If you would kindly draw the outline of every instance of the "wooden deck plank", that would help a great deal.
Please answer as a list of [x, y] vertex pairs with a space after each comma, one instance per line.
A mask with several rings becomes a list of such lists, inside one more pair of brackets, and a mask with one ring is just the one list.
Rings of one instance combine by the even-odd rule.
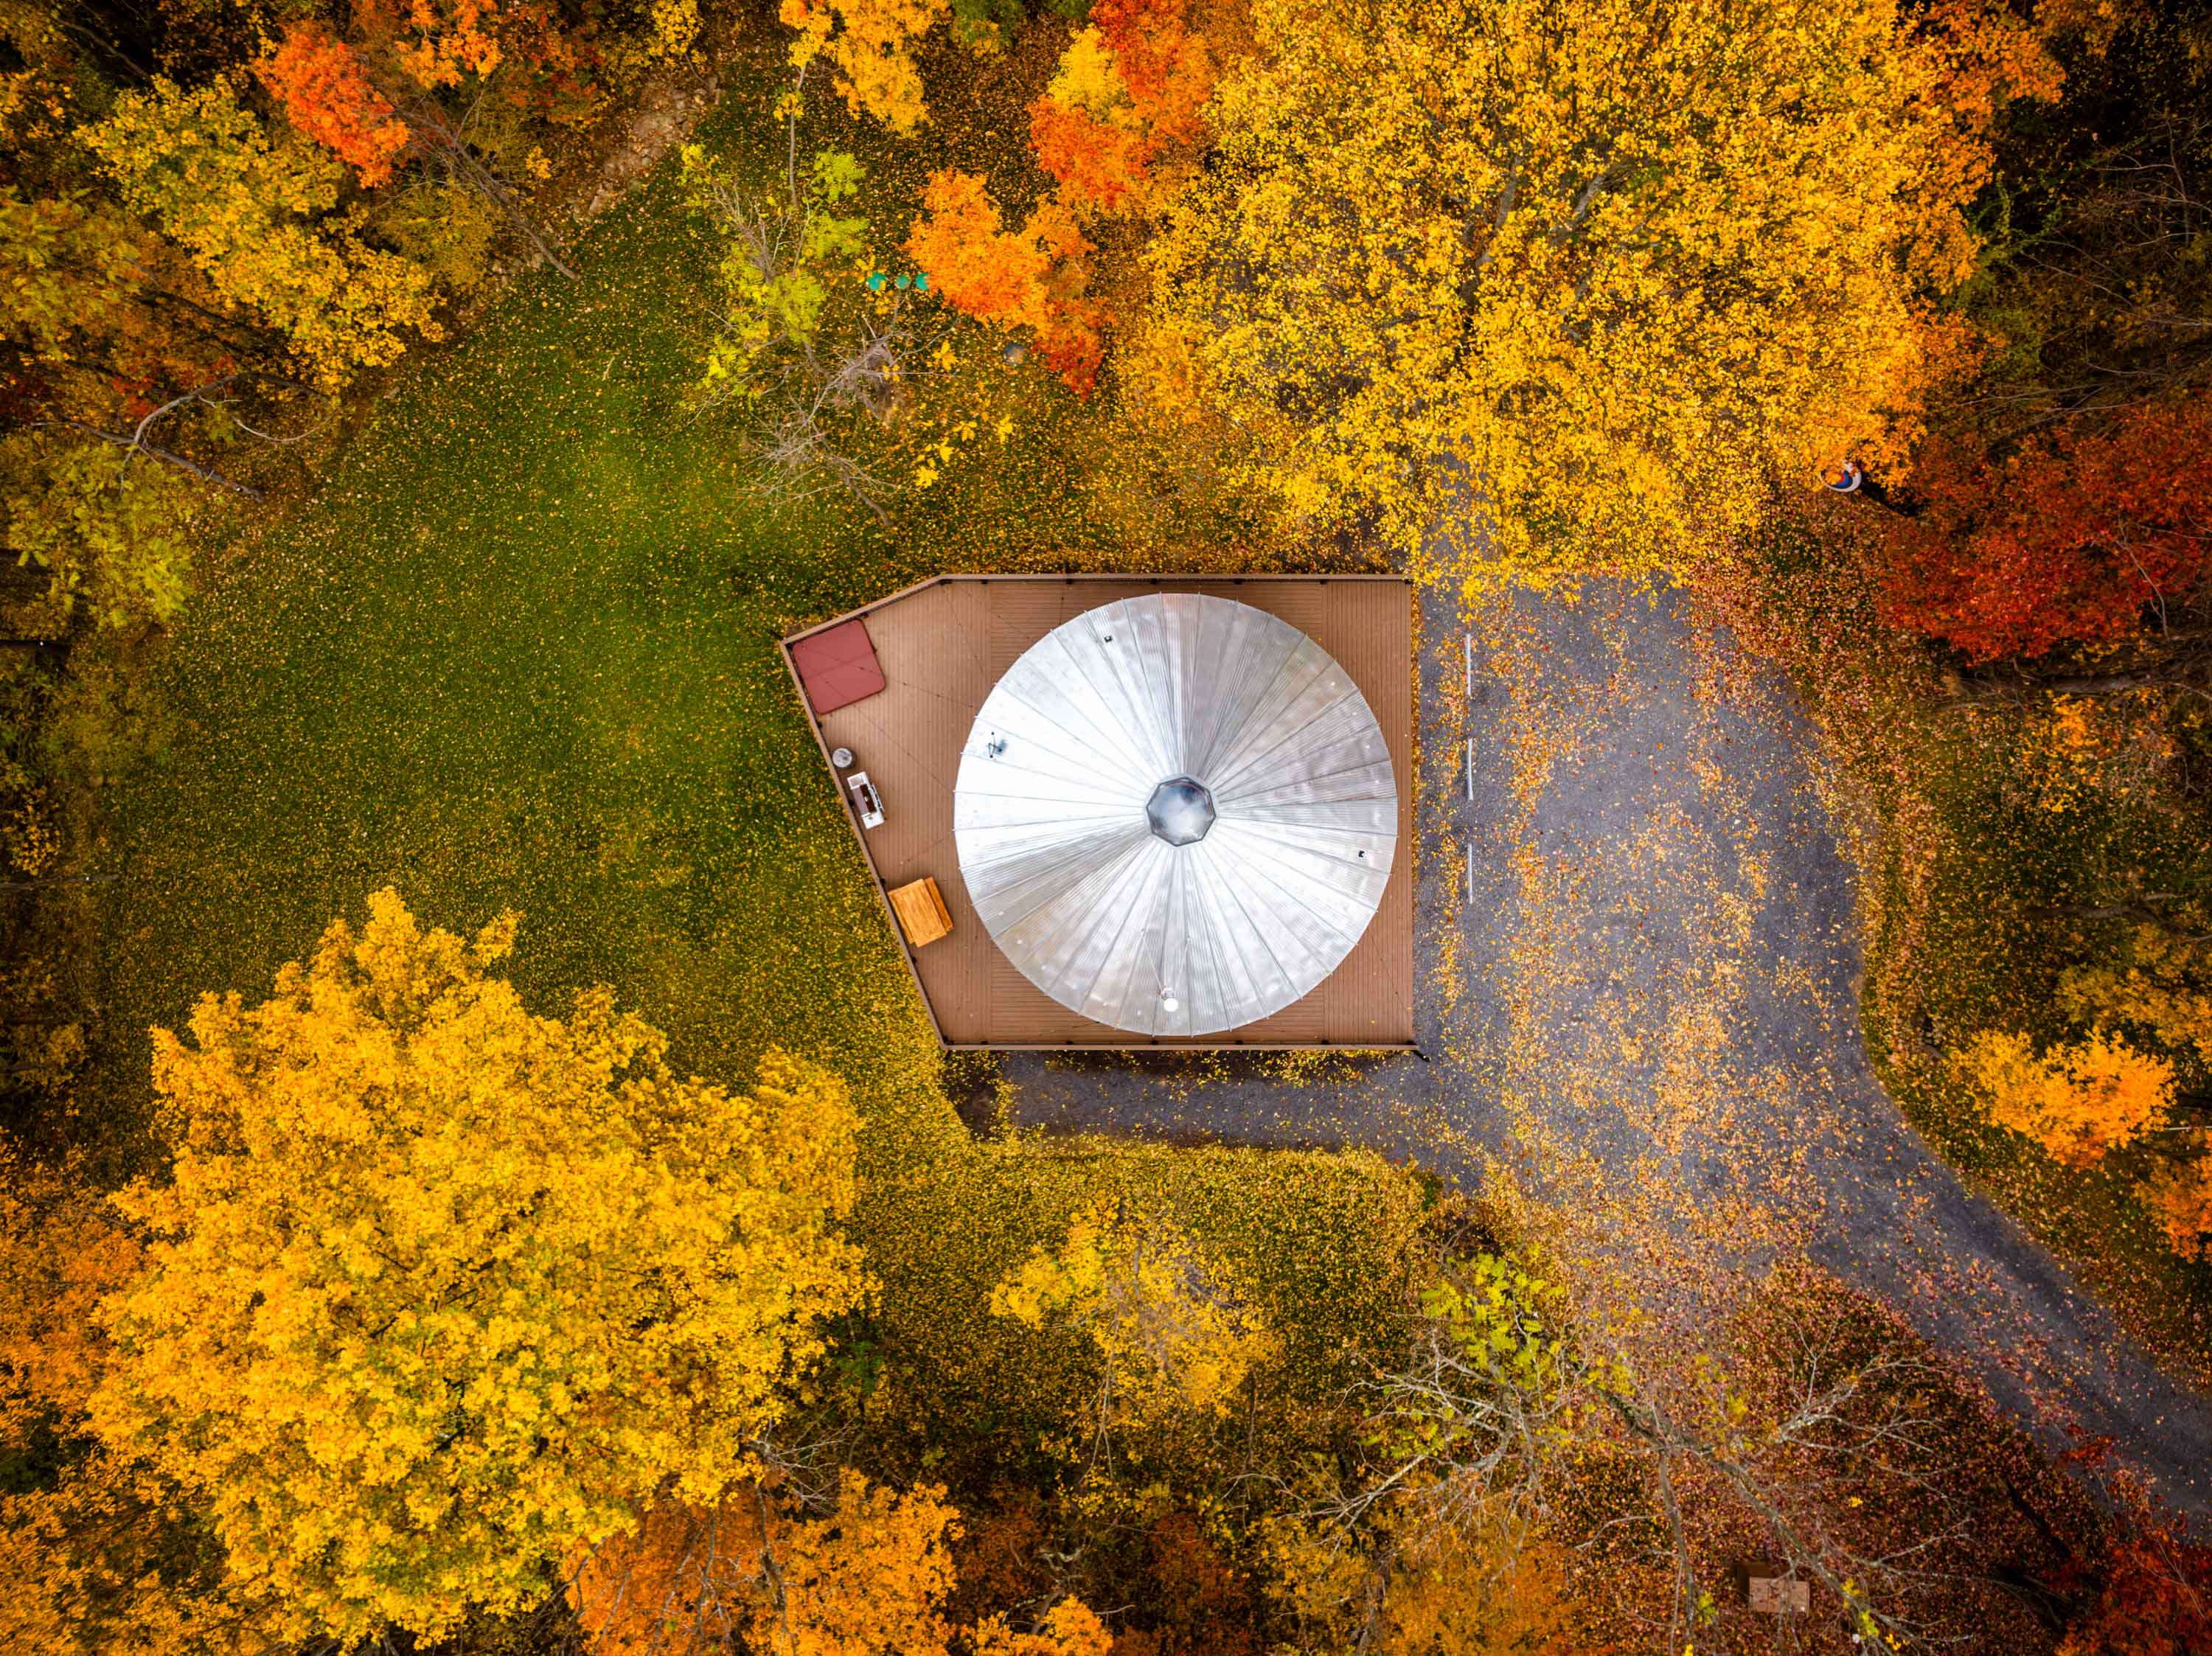
[[[862, 610], [886, 678], [884, 692], [815, 719], [826, 749], [848, 745], [884, 795], [886, 822], [861, 839], [879, 888], [934, 877], [953, 920], [950, 936], [907, 955], [942, 1038], [952, 1046], [1407, 1046], [1413, 1042], [1413, 611], [1410, 587], [1403, 580], [1257, 576], [1207, 580], [1077, 577], [945, 577]], [[1039, 637], [1081, 612], [1118, 598], [1160, 591], [1198, 591], [1250, 604], [1301, 628], [1338, 659], [1362, 690], [1384, 732], [1400, 784], [1400, 850], [1376, 919], [1336, 971], [1301, 1001], [1261, 1021], [1212, 1036], [1154, 1040], [1109, 1028], [1064, 1009], [1022, 976], [989, 938], [961, 881], [951, 831], [951, 795], [962, 748], [989, 688]]]

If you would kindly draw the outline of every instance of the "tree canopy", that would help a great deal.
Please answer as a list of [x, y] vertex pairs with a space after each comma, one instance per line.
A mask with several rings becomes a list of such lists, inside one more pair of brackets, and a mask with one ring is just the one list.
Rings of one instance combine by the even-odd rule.
[[1957, 198], [1928, 198], [1956, 142], [1921, 96], [1956, 57], [1919, 49], [1887, 0], [1753, 4], [1726, 0], [1655, 6], [1632, 0], [1260, 0], [1254, 18], [1261, 52], [1224, 76], [1210, 109], [1212, 163], [1178, 201], [1153, 252], [1160, 326], [1194, 343], [1202, 397], [1251, 440], [1249, 470], [1291, 520], [1323, 530], [1373, 526], [1401, 555], [1416, 555], [1442, 517], [1469, 523], [1439, 555], [1470, 568], [1505, 566], [1539, 578], [1598, 566], [1666, 567], [1753, 518], [1773, 466], [1805, 464], [1875, 432], [1878, 409], [1911, 384], [1919, 351], [1914, 287], [1949, 244], [1929, 223], [1957, 219]]
[[542, 1562], [617, 1531], [658, 1488], [708, 1502], [747, 1471], [750, 1439], [779, 1415], [778, 1387], [821, 1350], [817, 1322], [854, 1304], [864, 1285], [857, 1252], [831, 1228], [852, 1201], [854, 1118], [842, 1085], [823, 1071], [772, 1052], [748, 1094], [677, 1076], [665, 1064], [664, 1038], [599, 989], [581, 992], [568, 1021], [534, 1016], [489, 967], [507, 951], [516, 926], [509, 915], [470, 942], [419, 926], [394, 891], [375, 895], [365, 927], [333, 923], [310, 961], [282, 968], [272, 998], [250, 1008], [234, 993], [201, 1000], [187, 1041], [157, 1031], [155, 1071], [176, 1145], [170, 1179], [134, 1186], [118, 1200], [149, 1234], [144, 1274], [104, 1305], [115, 1366], [91, 1406], [95, 1427], [118, 1450], [137, 1453], [204, 1501], [237, 1579], [283, 1604], [295, 1626], [355, 1640], [388, 1623], [431, 1635], [455, 1625], [470, 1604], [506, 1609], [547, 1591]]

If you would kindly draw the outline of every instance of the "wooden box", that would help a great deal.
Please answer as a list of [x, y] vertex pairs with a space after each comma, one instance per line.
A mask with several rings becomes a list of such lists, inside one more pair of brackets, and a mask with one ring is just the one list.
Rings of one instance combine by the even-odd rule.
[[928, 877], [889, 891], [887, 895], [909, 945], [918, 949], [948, 935], [951, 930], [951, 918], [934, 877]]
[[1780, 1563], [1771, 1559], [1756, 1559], [1737, 1563], [1732, 1574], [1747, 1606], [1755, 1612], [1778, 1617], [1808, 1614], [1811, 1607], [1810, 1583], [1805, 1579], [1790, 1576]]

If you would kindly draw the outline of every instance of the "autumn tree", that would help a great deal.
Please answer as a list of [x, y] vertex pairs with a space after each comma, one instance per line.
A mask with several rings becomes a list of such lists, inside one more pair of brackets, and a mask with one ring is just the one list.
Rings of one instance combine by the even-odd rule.
[[[386, 218], [387, 231], [456, 289], [472, 285], [475, 272], [457, 270], [449, 244], [467, 241], [488, 207], [520, 236], [541, 260], [568, 277], [574, 276], [524, 203], [514, 179], [502, 167], [481, 110], [495, 82], [502, 105], [542, 104], [531, 90], [532, 82], [574, 82], [588, 44], [568, 37], [546, 9], [483, 6], [465, 0], [448, 15], [432, 6], [416, 7], [408, 25], [375, 4], [355, 9], [364, 44], [356, 47], [315, 23], [295, 24], [281, 47], [253, 66], [296, 131], [356, 167], [364, 188], [392, 184], [396, 161], [411, 159], [413, 177]], [[696, 32], [696, 9], [686, 21], [657, 13], [649, 42], [660, 42], [665, 30]], [[550, 168], [533, 145], [522, 158], [522, 172]]]
[[2197, 1065], [2212, 1072], [2212, 937], [2173, 922], [2141, 920], [2127, 927], [2118, 948], [2068, 968], [2060, 977], [2057, 998], [2059, 1008], [2079, 1023], [2136, 1027], [2174, 1052], [2193, 1054]]
[[1025, 331], [1035, 342], [1041, 361], [1080, 396], [1093, 390], [1103, 353], [1103, 312], [1084, 296], [1091, 243], [1069, 210], [1054, 197], [1040, 201], [1018, 231], [1006, 229], [982, 176], [954, 170], [933, 173], [924, 194], [924, 214], [912, 227], [904, 247], [947, 303], [971, 317], [1010, 331]]
[[1264, 1319], [1228, 1268], [1206, 1257], [1194, 1239], [1168, 1216], [1097, 1205], [1078, 1213], [1056, 1247], [1040, 1246], [992, 1289], [991, 1311], [1036, 1328], [1050, 1322], [1079, 1331], [1097, 1351], [1103, 1368], [1097, 1413], [1102, 1429], [1116, 1416], [1144, 1421], [1176, 1410], [1221, 1416], [1250, 1373], [1271, 1356], [1274, 1343]]
[[988, 1616], [969, 1630], [967, 1643], [973, 1656], [1108, 1656], [1116, 1643], [1097, 1615], [1079, 1601], [1065, 1598], [1050, 1609], [1032, 1630], [1016, 1628], [1003, 1613]]
[[363, 186], [372, 188], [391, 180], [393, 161], [409, 146], [410, 133], [388, 99], [375, 88], [355, 50], [315, 23], [295, 23], [276, 53], [255, 66], [257, 75], [282, 105], [291, 124], [355, 167]]
[[139, 474], [143, 468], [183, 473], [237, 494], [252, 492], [215, 463], [205, 437], [218, 429], [241, 435], [237, 402], [252, 393], [253, 429], [286, 430], [284, 403], [300, 400], [281, 342], [253, 322], [226, 315], [223, 300], [179, 248], [120, 203], [87, 189], [36, 197], [0, 186], [0, 404], [17, 428], [0, 437], [0, 491], [8, 498], [9, 552], [49, 572], [57, 609], [107, 618], [166, 617], [181, 585], [182, 549], [151, 530], [176, 513], [148, 511], [157, 500], [181, 507], [185, 496]]
[[791, 62], [802, 71], [818, 58], [825, 58], [835, 71], [835, 88], [855, 113], [866, 112], [902, 135], [910, 134], [927, 118], [922, 85], [913, 56], [915, 41], [950, 12], [950, 0], [781, 0], [780, 20], [798, 33], [790, 47]]
[[2109, 644], [2186, 605], [2212, 564], [2212, 417], [2201, 399], [2134, 406], [2102, 429], [2071, 425], [2027, 440], [2000, 459], [1974, 440], [1952, 437], [1932, 443], [1916, 462], [1911, 482], [1921, 507], [1914, 516], [1893, 516], [1886, 527], [1882, 571], [1887, 610], [1895, 622], [1948, 642], [1972, 659], [2040, 655], [2063, 643]]
[[177, 1490], [143, 1467], [106, 1449], [86, 1434], [85, 1405], [108, 1356], [95, 1310], [101, 1296], [127, 1283], [140, 1265], [140, 1250], [78, 1163], [49, 1167], [0, 1147], [0, 1574], [10, 1588], [0, 1599], [0, 1648], [79, 1656], [128, 1649], [151, 1656], [202, 1656], [264, 1648], [271, 1634], [264, 1618], [224, 1586], [220, 1549], [179, 1507]]
[[1564, 1554], [1556, 1545], [1538, 1545], [1516, 1558], [1490, 1559], [1448, 1537], [1434, 1538], [1425, 1550], [1401, 1559], [1383, 1604], [1381, 1628], [1373, 1647], [1379, 1656], [1577, 1656], [1589, 1647], [1575, 1634], [1569, 1613]]
[[370, 38], [388, 42], [402, 68], [414, 82], [425, 88], [457, 87], [466, 78], [487, 76], [500, 66], [507, 56], [499, 36], [502, 8], [497, 0], [410, 0], [407, 6], [368, 4], [362, 9]]
[[842, 1468], [833, 1492], [814, 1503], [786, 1475], [775, 1490], [757, 1478], [711, 1510], [665, 1503], [648, 1513], [637, 1527], [592, 1551], [572, 1576], [568, 1594], [598, 1656], [681, 1656], [726, 1648], [733, 1637], [762, 1656], [948, 1656], [954, 1640], [978, 1656], [1103, 1656], [1109, 1641], [1097, 1617], [1078, 1601], [1065, 1600], [1051, 1611], [1038, 1635], [1018, 1634], [997, 1615], [957, 1632], [942, 1612], [955, 1584], [949, 1544], [959, 1535], [959, 1515], [937, 1485], [900, 1494]]
[[[2172, 1247], [2185, 1258], [2200, 1258], [2212, 1240], [2212, 1157], [2203, 1154], [2206, 1131], [2185, 1079], [2212, 1075], [2212, 943], [2180, 913], [2142, 910], [2152, 918], [2131, 919], [2113, 942], [2061, 973], [2056, 998], [2058, 1010], [2092, 1034], [2037, 1057], [2024, 1037], [1984, 1033], [1961, 1058], [1993, 1119], [2034, 1137], [2056, 1156], [2074, 1165], [2092, 1165], [2106, 1151], [2154, 1132], [2176, 1156], [2150, 1169], [2136, 1192]], [[2131, 1031], [2135, 1040], [2105, 1032]]]
[[46, 571], [54, 610], [64, 621], [80, 609], [104, 628], [170, 619], [182, 604], [190, 561], [188, 531], [198, 505], [179, 476], [150, 460], [137, 464], [112, 447], [85, 442], [57, 443], [33, 433], [0, 438], [0, 543], [15, 562]]
[[760, 1479], [751, 1482], [711, 1510], [665, 1503], [649, 1512], [637, 1528], [595, 1550], [574, 1576], [569, 1594], [599, 1656], [635, 1656], [721, 1648], [734, 1634], [744, 1636], [747, 1648], [785, 1656], [944, 1652], [950, 1630], [939, 1611], [953, 1583], [948, 1544], [957, 1533], [957, 1513], [934, 1486], [901, 1495], [845, 1469], [824, 1514], [810, 1518], [788, 1487], [773, 1495]]
[[[116, 203], [81, 191], [33, 197], [12, 184], [0, 188], [0, 321], [4, 321], [6, 346], [0, 365], [11, 400], [26, 400], [44, 391], [51, 402], [59, 379], [81, 393], [90, 389], [84, 380], [201, 377], [215, 353], [205, 341], [183, 338], [149, 306], [149, 286], [167, 274], [160, 236]], [[91, 412], [79, 398], [63, 398], [72, 413]]]
[[1206, 114], [1213, 137], [1206, 169], [1176, 202], [1152, 256], [1159, 282], [1154, 323], [1192, 342], [1201, 394], [1250, 444], [1247, 475], [1272, 492], [1286, 521], [1319, 531], [1370, 525], [1403, 555], [1418, 554], [1433, 529], [1450, 539], [1442, 555], [1467, 572], [1509, 569], [1539, 578], [1601, 566], [1666, 567], [1754, 519], [1772, 469], [1833, 453], [1871, 432], [1916, 361], [1915, 285], [1946, 275], [1912, 268], [1929, 212], [1957, 215], [1959, 201], [1924, 199], [1931, 154], [1948, 142], [1919, 96], [1937, 70], [1889, 0], [1757, 5], [1595, 0], [1261, 0], [1254, 13], [1260, 52], [1224, 76]]
[[2027, 1035], [1999, 1030], [1984, 1030], [1954, 1058], [1990, 1121], [2030, 1138], [2060, 1162], [2076, 1168], [2092, 1166], [2112, 1149], [2130, 1143], [2165, 1123], [2172, 1099], [2172, 1067], [2166, 1059], [2137, 1050], [2121, 1037], [2097, 1029], [2079, 1041], [2056, 1045], [2039, 1053]]
[[1100, 0], [1064, 52], [1054, 81], [1030, 107], [1031, 141], [1040, 167], [1060, 185], [1065, 198], [1079, 206], [1115, 212], [1152, 204], [1161, 157], [1199, 139], [1204, 129], [1200, 112], [1212, 88], [1214, 70], [1207, 41], [1186, 27], [1184, 0]]
[[2154, 1503], [2133, 1479], [2112, 1476], [2096, 1465], [2094, 1453], [2087, 1458], [2093, 1480], [2109, 1505], [2107, 1532], [2100, 1553], [2080, 1574], [2089, 1590], [2066, 1629], [2059, 1656], [2180, 1656], [2212, 1647], [2212, 1541], [2184, 1515]]
[[2192, 1161], [2172, 1162], [2152, 1172], [2139, 1194], [2174, 1251], [2187, 1259], [2203, 1259], [2212, 1248], [2212, 1155], [2200, 1155]]
[[145, 1271], [101, 1308], [116, 1356], [90, 1412], [104, 1441], [190, 1490], [222, 1542], [234, 1581], [281, 1607], [289, 1628], [353, 1641], [388, 1623], [430, 1635], [453, 1627], [471, 1604], [505, 1611], [543, 1593], [544, 1562], [617, 1532], [652, 1491], [710, 1505], [749, 1474], [754, 1437], [780, 1414], [781, 1386], [822, 1350], [819, 1321], [854, 1303], [863, 1281], [855, 1250], [831, 1228], [852, 1200], [854, 1120], [842, 1086], [823, 1071], [771, 1052], [748, 1094], [672, 1073], [660, 1034], [598, 989], [580, 992], [567, 1021], [533, 1016], [491, 968], [510, 948], [511, 915], [469, 942], [419, 926], [394, 891], [373, 896], [365, 927], [333, 922], [310, 961], [281, 968], [272, 998], [250, 1007], [235, 993], [201, 999], [187, 1040], [156, 1031], [155, 1074], [175, 1149], [168, 1179], [135, 1185], [117, 1199], [148, 1239]]
[[1567, 1290], [1532, 1260], [1515, 1254], [1487, 1253], [1445, 1262], [1438, 1279], [1425, 1289], [1409, 1362], [1376, 1379], [1364, 1395], [1366, 1442], [1384, 1470], [1326, 1504], [1320, 1514], [1325, 1532], [1342, 1538], [1372, 1524], [1389, 1539], [1376, 1568], [1387, 1578], [1397, 1552], [1411, 1547], [1414, 1555], [1492, 1544], [1515, 1554], [1528, 1542], [1573, 1442], [1575, 1392], [1585, 1372], [1583, 1357], [1565, 1343]]
[[222, 298], [288, 336], [308, 376], [328, 391], [342, 387], [361, 368], [388, 365], [404, 351], [406, 332], [436, 338], [428, 281], [418, 266], [367, 244], [343, 215], [334, 215], [342, 173], [336, 162], [302, 144], [274, 143], [261, 121], [222, 80], [190, 91], [158, 78], [149, 91], [125, 93], [106, 120], [83, 132], [83, 142], [105, 163], [127, 206], [150, 217], [185, 249]]
[[100, 1374], [105, 1356], [94, 1309], [104, 1295], [128, 1282], [140, 1265], [140, 1249], [94, 1191], [65, 1171], [41, 1166], [0, 1143], [0, 1428], [16, 1436], [25, 1422], [43, 1413], [62, 1417], [72, 1428]]
[[1994, 131], [2008, 105], [2018, 100], [2047, 104], [2058, 98], [2066, 76], [2051, 50], [2051, 36], [2066, 27], [2069, 0], [2040, 5], [2033, 21], [2003, 0], [1929, 0], [1911, 9], [1913, 72], [1904, 86], [1911, 122], [1923, 138], [1920, 180], [1905, 201], [1906, 258], [1912, 267], [1928, 272], [1939, 293], [1954, 289], [1976, 270], [1989, 250], [1960, 209], [1975, 199], [1996, 175]]

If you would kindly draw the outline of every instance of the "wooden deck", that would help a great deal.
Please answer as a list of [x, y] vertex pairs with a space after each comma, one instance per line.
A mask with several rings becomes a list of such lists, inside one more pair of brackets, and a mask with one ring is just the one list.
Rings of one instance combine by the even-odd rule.
[[[810, 719], [824, 752], [846, 746], [881, 791], [886, 821], [866, 833], [847, 804], [879, 892], [933, 875], [952, 917], [952, 933], [918, 950], [901, 944], [943, 1041], [954, 1047], [1408, 1047], [1413, 1042], [1413, 688], [1414, 611], [1409, 585], [1396, 577], [1249, 577], [1218, 579], [1056, 576], [941, 576], [783, 640], [787, 663], [800, 639], [862, 616], [887, 680], [884, 692]], [[1230, 1031], [1194, 1038], [1154, 1039], [1106, 1027], [1060, 1006], [1029, 982], [1001, 954], [974, 911], [960, 872], [953, 836], [952, 795], [962, 747], [989, 688], [1030, 646], [1063, 622], [1113, 599], [1158, 591], [1196, 591], [1236, 599], [1277, 616], [1310, 634], [1349, 672], [1372, 708], [1389, 744], [1400, 792], [1401, 848], [1379, 912], [1345, 961], [1312, 992], [1278, 1014]]]

